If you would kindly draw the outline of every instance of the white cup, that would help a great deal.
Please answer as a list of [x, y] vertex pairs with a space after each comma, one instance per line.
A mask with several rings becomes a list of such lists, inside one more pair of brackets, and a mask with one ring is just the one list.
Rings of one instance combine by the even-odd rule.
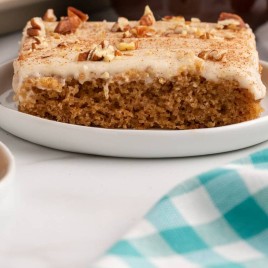
[[15, 161], [13, 156], [10, 151], [4, 144], [0, 142], [0, 201], [1, 201], [6, 197], [8, 192], [10, 191], [11, 187], [15, 173]]

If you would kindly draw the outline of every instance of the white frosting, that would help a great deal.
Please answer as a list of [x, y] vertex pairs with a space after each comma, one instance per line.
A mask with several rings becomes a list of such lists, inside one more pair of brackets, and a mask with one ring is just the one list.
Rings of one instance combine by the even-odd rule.
[[[88, 23], [85, 29], [81, 29], [76, 35], [62, 36], [58, 39], [54, 39], [53, 36], [48, 36], [47, 41], [50, 47], [40, 50], [36, 50], [30, 53], [27, 52], [32, 42], [31, 38], [25, 38], [21, 53], [26, 54], [25, 59], [14, 62], [15, 73], [13, 83], [14, 90], [18, 91], [26, 78], [31, 77], [55, 76], [64, 79], [72, 77], [78, 80], [82, 83], [93, 78], [102, 77], [105, 73], [109, 78], [106, 82], [113, 81], [114, 77], [120, 74], [124, 74], [130, 70], [136, 70], [141, 72], [145, 72], [149, 69], [158, 77], [162, 77], [168, 79], [177, 75], [183, 70], [188, 70], [192, 72], [196, 72], [208, 80], [216, 82], [220, 80], [233, 80], [238, 82], [240, 87], [247, 89], [253, 94], [256, 100], [263, 98], [266, 92], [266, 89], [261, 80], [259, 70], [258, 55], [255, 48], [255, 42], [254, 37], [250, 29], [244, 30], [237, 33], [237, 37], [233, 40], [223, 41], [217, 37], [224, 37], [225, 34], [230, 34], [230, 30], [218, 30], [218, 34], [215, 39], [203, 40], [189, 36], [189, 38], [177, 38], [179, 36], [146, 38], [139, 39], [139, 46], [137, 50], [131, 52], [133, 56], [126, 56], [118, 57], [110, 62], [99, 61], [99, 62], [88, 61], [78, 62], [77, 59], [79, 52], [88, 50], [101, 39], [94, 29], [98, 28], [100, 33], [106, 33], [106, 39], [109, 39], [112, 44], [118, 42], [118, 37], [119, 33], [111, 33], [106, 29], [112, 25]], [[224, 60], [220, 61], [203, 60], [197, 56], [201, 51], [209, 49], [220, 51], [227, 51]], [[69, 45], [65, 48], [58, 48], [58, 44], [65, 41]], [[161, 29], [165, 26], [164, 22], [158, 22], [156, 28]], [[202, 24], [202, 28], [213, 27], [209, 24]], [[52, 22], [46, 26], [52, 28]], [[84, 39], [86, 35], [89, 39]], [[79, 43], [75, 42], [79, 39]]]

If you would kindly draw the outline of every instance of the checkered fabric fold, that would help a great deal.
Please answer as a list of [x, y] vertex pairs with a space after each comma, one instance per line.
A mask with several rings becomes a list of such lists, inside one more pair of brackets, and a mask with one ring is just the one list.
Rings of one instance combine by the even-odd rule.
[[172, 268], [204, 267], [231, 268], [245, 267], [262, 268], [268, 267], [268, 149], [235, 162], [195, 177], [178, 186], [162, 198], [140, 223], [136, 226], [91, 267], [96, 268], [151, 268], [155, 267]]

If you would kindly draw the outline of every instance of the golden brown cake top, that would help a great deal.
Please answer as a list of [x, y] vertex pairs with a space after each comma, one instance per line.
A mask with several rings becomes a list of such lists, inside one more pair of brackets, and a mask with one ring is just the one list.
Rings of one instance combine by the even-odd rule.
[[129, 21], [125, 18], [119, 18], [117, 22], [87, 22], [89, 16], [73, 8], [68, 8], [68, 16], [58, 22], [52, 10], [48, 10], [43, 18], [34, 18], [25, 26], [19, 57], [14, 63], [15, 69], [14, 85], [15, 91], [26, 77], [53, 76], [63, 79], [73, 77], [83, 82], [94, 77], [105, 77], [110, 80], [118, 74], [126, 73], [130, 70], [149, 71], [158, 77], [168, 78], [180, 75], [183, 71], [203, 76], [209, 80], [217, 81], [224, 79], [237, 81], [241, 87], [250, 90], [257, 100], [265, 96], [265, 88], [261, 81], [259, 70], [259, 61], [255, 43], [255, 37], [248, 25], [239, 17], [233, 14], [222, 13], [217, 23], [204, 23], [195, 18], [188, 22], [182, 17], [168, 16], [157, 22], [152, 12], [147, 5], [143, 17], [138, 21]]

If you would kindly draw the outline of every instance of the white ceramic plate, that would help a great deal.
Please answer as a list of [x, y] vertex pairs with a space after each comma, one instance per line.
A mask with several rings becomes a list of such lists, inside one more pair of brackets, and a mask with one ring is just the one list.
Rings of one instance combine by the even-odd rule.
[[[56, 122], [36, 117], [19, 112], [13, 100], [13, 94], [11, 88], [11, 83], [13, 72], [12, 63], [6, 63], [0, 67], [0, 127], [9, 132], [21, 138], [37, 144], [57, 149], [74, 152], [99, 155], [123, 157], [150, 158], [177, 157], [182, 157], [212, 154], [226, 152], [240, 149], [255, 145], [268, 140], [268, 96], [263, 101], [263, 106], [266, 111], [259, 119], [233, 125], [208, 129], [188, 130], [114, 130], [79, 126]], [[263, 73], [263, 81], [268, 86], [268, 63], [262, 62], [264, 68]]]
[[15, 163], [14, 158], [10, 151], [9, 150], [4, 144], [0, 142], [0, 202], [5, 198], [9, 190], [12, 183], [15, 171]]

